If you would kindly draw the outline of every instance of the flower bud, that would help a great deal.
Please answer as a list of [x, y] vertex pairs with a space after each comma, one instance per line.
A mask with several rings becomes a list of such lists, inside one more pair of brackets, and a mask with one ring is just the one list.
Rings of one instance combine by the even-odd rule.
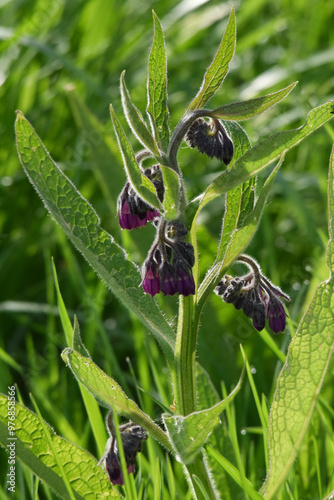
[[234, 148], [232, 141], [221, 121], [217, 119], [210, 119], [209, 123], [202, 118], [197, 118], [189, 128], [186, 135], [186, 139], [190, 147], [195, 148], [196, 146], [200, 153], [204, 153], [211, 158], [215, 157], [222, 161], [228, 166], [233, 156]]

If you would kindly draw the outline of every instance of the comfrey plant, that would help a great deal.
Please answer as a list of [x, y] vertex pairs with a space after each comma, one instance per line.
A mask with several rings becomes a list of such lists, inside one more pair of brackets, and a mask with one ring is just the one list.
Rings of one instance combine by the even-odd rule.
[[[89, 487], [94, 494], [109, 494], [111, 499], [120, 497], [113, 486], [125, 484], [127, 494], [137, 455], [147, 437], [155, 439], [183, 465], [185, 475], [194, 499], [225, 498], [226, 473], [252, 498], [273, 498], [287, 476], [306, 430], [305, 415], [310, 418], [333, 347], [326, 314], [321, 328], [317, 305], [331, 285], [330, 281], [318, 293], [291, 344], [288, 361], [278, 382], [278, 389], [271, 409], [268, 438], [265, 417], [263, 421], [265, 443], [269, 443], [270, 469], [260, 495], [246, 477], [222, 455], [213, 431], [225, 429], [218, 418], [239, 391], [241, 381], [227, 398], [219, 400], [207, 374], [196, 361], [197, 338], [203, 305], [216, 293], [223, 299], [221, 307], [227, 309], [231, 303], [249, 318], [249, 331], [262, 331], [266, 325], [276, 334], [285, 330], [287, 317], [284, 303], [289, 301], [289, 296], [264, 275], [255, 259], [243, 253], [256, 230], [270, 190], [285, 153], [332, 117], [333, 105], [329, 102], [310, 112], [304, 125], [297, 129], [277, 133], [252, 146], [239, 122], [263, 112], [289, 94], [295, 83], [281, 90], [252, 100], [223, 105], [215, 110], [207, 107], [208, 101], [219, 89], [226, 75], [235, 50], [236, 35], [235, 16], [233, 8], [221, 44], [203, 79], [201, 87], [172, 133], [169, 128], [169, 110], [167, 104], [167, 66], [162, 27], [154, 13], [154, 37], [148, 64], [148, 124], [131, 99], [123, 73], [121, 77], [121, 91], [123, 110], [128, 123], [139, 142], [140, 151], [135, 153], [112, 107], [111, 118], [125, 167], [125, 185], [118, 197], [117, 210], [120, 227], [138, 235], [142, 226], [152, 223], [157, 233], [140, 271], [108, 233], [101, 228], [97, 214], [52, 160], [34, 130], [21, 113], [17, 115], [16, 127], [18, 151], [25, 171], [54, 218], [117, 298], [130, 310], [155, 337], [164, 353], [171, 381], [170, 409], [165, 407], [159, 426], [126, 395], [120, 386], [97, 367], [82, 344], [76, 322], [72, 340], [68, 320], [63, 318], [69, 347], [63, 351], [62, 357], [78, 379], [98, 401], [113, 410], [114, 419], [119, 414], [131, 422], [119, 426], [107, 420], [110, 439], [103, 461], [108, 475], [82, 450], [71, 453], [71, 460], [63, 466], [66, 476], [66, 486], [85, 498]], [[209, 160], [214, 157], [221, 161], [221, 172], [196, 199], [188, 199], [186, 180], [178, 161], [178, 151], [182, 144], [196, 149]], [[216, 256], [209, 269], [201, 269], [196, 232], [199, 214], [207, 204], [220, 196], [225, 202]], [[154, 297], [159, 294], [174, 296], [179, 308], [176, 328], [165, 318]], [[304, 349], [303, 342], [311, 333], [312, 317], [320, 325], [313, 334], [322, 349]], [[256, 193], [256, 175], [275, 162], [261, 190]], [[248, 274], [233, 277], [226, 273], [237, 261], [247, 266]], [[93, 484], [92, 474], [86, 474], [84, 485], [78, 481], [84, 459], [100, 482]], [[99, 413], [95, 401], [85, 400], [92, 427], [98, 425], [93, 415]], [[334, 187], [330, 176], [330, 208], [334, 206]], [[297, 373], [305, 379], [302, 385], [290, 380]], [[58, 299], [63, 317], [64, 308], [58, 287]], [[290, 402], [290, 397], [302, 402], [302, 408]], [[36, 451], [41, 462], [48, 453]], [[59, 483], [51, 485], [58, 492]], [[22, 410], [26, 419], [29, 410]], [[246, 359], [247, 374], [251, 375]]]

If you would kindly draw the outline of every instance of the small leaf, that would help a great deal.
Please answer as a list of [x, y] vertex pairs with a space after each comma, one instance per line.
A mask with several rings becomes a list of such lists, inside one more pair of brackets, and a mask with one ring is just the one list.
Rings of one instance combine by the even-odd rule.
[[111, 104], [110, 106], [110, 113], [118, 143], [122, 156], [125, 169], [127, 173], [129, 180], [139, 196], [151, 205], [161, 211], [161, 204], [157, 198], [155, 189], [153, 185], [142, 173], [136, 161], [134, 152], [131, 145], [128, 140]]
[[119, 385], [111, 378], [106, 375], [91, 359], [87, 358], [70, 348], [66, 348], [62, 353], [62, 357], [65, 362], [70, 368], [76, 377], [97, 400], [108, 408], [112, 408], [116, 412], [140, 425], [156, 439], [167, 448], [171, 449], [165, 432], [151, 420], [150, 417], [140, 410], [138, 406], [130, 399], [125, 394]]
[[123, 71], [121, 75], [120, 85], [123, 109], [126, 118], [133, 132], [144, 147], [148, 148], [152, 153], [157, 160], [157, 161], [161, 161], [160, 156], [158, 145], [150, 132], [147, 127], [143, 117], [140, 112], [132, 102], [130, 95], [126, 86], [124, 76], [126, 71]]
[[230, 63], [234, 54], [236, 41], [236, 30], [235, 13], [234, 8], [232, 8], [229, 20], [223, 38], [216, 54], [211, 64], [205, 73], [203, 81], [199, 91], [188, 107], [187, 112], [202, 108], [209, 99], [216, 93], [223, 81], [228, 71]]
[[175, 335], [172, 329], [163, 316], [156, 303], [152, 298], [144, 294], [139, 287], [141, 279], [139, 270], [132, 262], [128, 260], [124, 251], [114, 240], [111, 235], [101, 229], [98, 216], [92, 207], [81, 195], [70, 181], [52, 160], [38, 136], [23, 114], [19, 112], [16, 121], [17, 146], [21, 162], [28, 177], [42, 199], [46, 207], [75, 246], [84, 256], [96, 272], [120, 301], [127, 306], [156, 337], [170, 363], [172, 363]]
[[165, 212], [164, 215], [167, 219], [172, 220], [178, 218], [178, 209], [179, 195], [180, 185], [179, 178], [176, 172], [170, 168], [164, 165], [160, 165], [163, 173], [165, 193], [164, 191], [164, 199], [163, 203]]
[[330, 268], [330, 278], [318, 286], [289, 347], [287, 358], [279, 377], [276, 390], [271, 408], [269, 422], [269, 449], [270, 469], [263, 488], [264, 498], [269, 500], [277, 497], [277, 493], [287, 476], [293, 464], [309, 425], [316, 402], [321, 390], [322, 384], [334, 351], [334, 333], [333, 329], [334, 315], [334, 278], [332, 274], [334, 258], [333, 250], [334, 186], [334, 149], [333, 147], [330, 164], [328, 190], [329, 220], [329, 233], [330, 239], [327, 249], [327, 261]]
[[[222, 259], [225, 254], [227, 246], [234, 231], [241, 227], [244, 219], [253, 209], [255, 190], [255, 178], [254, 178], [238, 186], [231, 190], [226, 194], [225, 207], [222, 230], [216, 260], [216, 262]], [[235, 161], [246, 152], [251, 146], [247, 134], [235, 121], [228, 124], [227, 129], [233, 140], [235, 150], [234, 155]], [[231, 124], [233, 126], [231, 131]]]
[[[57, 436], [47, 423], [42, 424], [38, 416], [20, 404], [15, 402], [16, 415], [15, 420], [15, 456], [60, 497], [66, 499], [70, 498], [54, 456], [56, 453], [76, 498], [80, 499], [93, 498], [100, 498], [121, 499], [120, 494], [114, 490], [107, 475], [98, 464], [96, 459], [83, 449]], [[0, 444], [6, 449], [8, 444], [8, 398], [1, 394], [0, 399]]]
[[211, 117], [229, 120], [239, 121], [248, 119], [260, 114], [287, 96], [292, 90], [298, 82], [295, 82], [287, 87], [271, 94], [246, 101], [233, 103], [222, 106], [210, 112]]
[[209, 435], [217, 424], [219, 424], [219, 416], [222, 412], [230, 403], [234, 398], [240, 389], [244, 371], [244, 369], [237, 385], [227, 398], [221, 401], [210, 408], [198, 411], [185, 416], [177, 415], [163, 415], [163, 420], [166, 427], [170, 442], [171, 442], [176, 453], [184, 464], [189, 464], [193, 462], [196, 456], [200, 451], [207, 439]]
[[165, 51], [163, 31], [159, 19], [153, 10], [154, 28], [154, 38], [149, 58], [148, 69], [148, 102], [147, 111], [151, 119], [152, 125], [154, 132], [155, 139], [158, 143], [161, 150], [166, 152], [169, 141], [169, 133], [168, 122], [169, 114], [167, 106], [167, 60]]

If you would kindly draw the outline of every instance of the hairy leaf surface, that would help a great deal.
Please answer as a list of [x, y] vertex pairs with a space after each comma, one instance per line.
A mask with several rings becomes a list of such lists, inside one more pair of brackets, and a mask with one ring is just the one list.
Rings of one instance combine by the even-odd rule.
[[296, 81], [285, 88], [271, 94], [246, 101], [237, 102], [225, 105], [215, 109], [210, 114], [211, 117], [227, 120], [239, 121], [249, 119], [263, 112], [280, 101], [288, 95], [298, 83]]
[[228, 72], [229, 66], [230, 63], [234, 54], [236, 41], [236, 24], [234, 7], [232, 8], [230, 16], [223, 38], [216, 54], [211, 64], [205, 74], [202, 84], [198, 93], [189, 105], [187, 112], [202, 108], [205, 104], [218, 90]]
[[[98, 464], [97, 460], [86, 451], [58, 436], [54, 432], [47, 424], [43, 425], [38, 416], [17, 402], [14, 407], [16, 412], [15, 421], [15, 450], [16, 458], [26, 466], [58, 495], [66, 500], [70, 498], [67, 488], [62, 477], [64, 472], [76, 499], [99, 499], [103, 498], [120, 499], [120, 494], [114, 490], [107, 475]], [[8, 398], [0, 393], [0, 444], [6, 448], [9, 442], [7, 419], [8, 415]], [[61, 462], [63, 471], [58, 468], [57, 460]]]
[[200, 451], [215, 426], [219, 424], [219, 416], [234, 398], [241, 388], [242, 374], [238, 384], [228, 397], [209, 408], [192, 413], [186, 416], [178, 415], [164, 415], [163, 418], [169, 437], [175, 451], [181, 459], [183, 463], [188, 464], [192, 462]]
[[140, 410], [136, 403], [127, 397], [121, 388], [113, 379], [109, 377], [90, 359], [83, 356], [74, 350], [67, 347], [62, 353], [62, 357], [65, 362], [70, 368], [76, 377], [87, 389], [92, 394], [98, 399], [98, 401], [108, 408], [111, 408], [118, 413], [142, 426], [146, 430], [162, 444], [168, 448], [170, 448], [166, 434], [150, 418], [150, 417]]
[[114, 241], [113, 237], [101, 228], [98, 216], [93, 208], [81, 195], [70, 181], [52, 160], [41, 141], [28, 121], [19, 112], [16, 122], [17, 145], [20, 159], [27, 175], [54, 219], [58, 222], [74, 245], [84, 256], [97, 273], [119, 300], [129, 308], [154, 335], [160, 344], [167, 358], [171, 361], [173, 348], [175, 340], [173, 331], [163, 316], [154, 300], [143, 293], [140, 287], [141, 277], [138, 268], [127, 258], [123, 249]]
[[167, 105], [167, 60], [165, 50], [163, 31], [157, 15], [153, 11], [154, 25], [154, 38], [149, 58], [148, 71], [148, 103], [147, 110], [151, 119], [154, 132], [155, 139], [158, 143], [162, 151], [166, 151], [168, 146], [169, 138], [168, 120], [169, 116]]
[[269, 445], [270, 469], [263, 488], [264, 496], [267, 500], [276, 498], [277, 493], [287, 476], [293, 464], [301, 445], [311, 419], [334, 348], [334, 279], [332, 274], [334, 269], [334, 256], [333, 252], [334, 230], [333, 222], [334, 218], [334, 149], [333, 147], [330, 164], [328, 191], [329, 219], [329, 243], [327, 249], [327, 261], [330, 271], [330, 278], [317, 287], [307, 310], [289, 347], [287, 358], [279, 377], [273, 403], [271, 409], [269, 423]]

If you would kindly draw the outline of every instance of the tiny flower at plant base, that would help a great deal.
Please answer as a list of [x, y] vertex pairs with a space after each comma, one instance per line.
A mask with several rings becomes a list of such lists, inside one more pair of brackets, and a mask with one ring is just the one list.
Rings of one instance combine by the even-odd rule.
[[268, 319], [269, 326], [275, 334], [284, 331], [286, 323], [286, 314], [281, 298], [283, 298], [288, 301], [290, 300], [289, 296], [282, 291], [279, 287], [275, 286], [264, 276], [255, 260], [248, 256], [244, 255], [240, 255], [237, 260], [246, 264], [250, 268], [251, 272], [243, 276], [234, 278], [228, 275], [224, 276], [215, 288], [215, 293], [223, 299], [227, 303], [232, 303], [236, 309], [242, 309], [245, 315], [253, 320], [253, 325], [259, 332], [265, 327], [266, 319]]
[[[126, 464], [128, 474], [134, 473], [136, 456], [142, 449], [143, 441], [147, 439], [148, 437], [144, 429], [139, 425], [132, 422], [121, 425], [119, 428], [121, 436]], [[124, 485], [124, 479], [122, 471], [115, 432], [112, 419], [112, 412], [110, 412], [107, 417], [107, 427], [110, 437], [108, 440], [106, 448], [106, 453], [100, 462], [104, 461], [111, 482], [116, 485]]]
[[233, 143], [221, 121], [217, 119], [210, 118], [209, 123], [204, 118], [197, 118], [189, 128], [186, 135], [186, 139], [190, 147], [194, 148], [197, 147], [198, 151], [205, 154], [211, 158], [215, 157], [222, 161], [228, 166], [233, 156], [234, 148]]
[[[149, 222], [160, 216], [159, 211], [141, 199], [129, 182], [127, 182], [118, 198], [117, 209], [120, 225], [122, 229], [130, 230], [144, 226]], [[153, 184], [156, 190], [157, 196], [160, 201], [163, 201], [164, 189], [162, 173], [159, 165], [154, 165], [145, 170], [144, 174]]]
[[153, 296], [160, 291], [165, 295], [173, 295], [177, 293], [181, 295], [187, 296], [195, 293], [195, 285], [192, 273], [192, 268], [194, 264], [194, 250], [192, 245], [184, 240], [188, 232], [184, 225], [181, 221], [168, 221], [161, 217], [158, 225], [156, 238], [143, 265], [142, 272], [142, 285], [145, 292]]

